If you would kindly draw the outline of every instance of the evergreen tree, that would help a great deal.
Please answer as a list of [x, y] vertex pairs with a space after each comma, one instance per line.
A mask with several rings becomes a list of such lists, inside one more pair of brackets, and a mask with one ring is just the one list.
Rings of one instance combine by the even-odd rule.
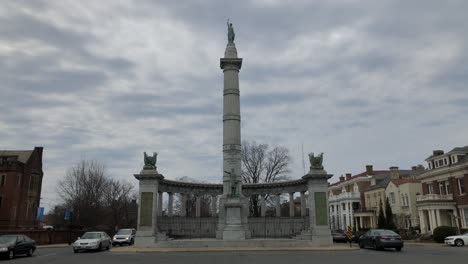
[[380, 200], [379, 207], [378, 224], [378, 228], [382, 229], [385, 228], [386, 223], [386, 219], [384, 214], [382, 200]]
[[393, 214], [388, 197], [386, 198], [385, 215], [385, 227], [386, 229], [395, 230], [396, 228], [394, 221]]

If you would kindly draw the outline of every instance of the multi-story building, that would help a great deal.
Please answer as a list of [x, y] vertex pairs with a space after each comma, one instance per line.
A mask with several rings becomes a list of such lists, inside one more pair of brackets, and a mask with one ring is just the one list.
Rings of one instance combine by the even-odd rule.
[[396, 226], [399, 229], [407, 229], [411, 227], [415, 227], [419, 226], [419, 221], [418, 212], [416, 206], [416, 196], [422, 194], [422, 186], [419, 180], [412, 178], [401, 178], [399, 179], [391, 179], [387, 186], [385, 191], [385, 195], [389, 198], [389, 202], [393, 213]]
[[468, 229], [468, 197], [466, 187], [468, 183], [468, 146], [463, 147], [457, 147], [446, 153], [442, 150], [434, 150], [432, 155], [426, 159], [429, 169], [418, 177], [422, 183], [422, 195], [418, 196], [416, 205], [419, 213], [421, 233], [426, 234], [430, 234], [437, 226], [451, 226], [463, 229]]
[[[385, 202], [388, 195], [397, 195], [398, 190], [392, 190], [392, 187], [387, 193], [387, 188], [391, 181], [397, 182], [401, 181], [403, 182], [407, 181], [410, 182], [420, 171], [420, 167], [415, 166], [410, 170], [401, 170], [397, 167], [391, 167], [386, 171], [372, 177], [369, 186], [361, 190], [361, 208], [354, 214], [356, 226], [358, 228], [366, 229], [373, 228], [377, 228], [378, 211], [381, 203], [384, 210]], [[412, 195], [408, 194], [408, 198]], [[414, 192], [413, 196], [417, 195]]]
[[355, 226], [359, 226], [355, 221], [354, 214], [362, 209], [361, 203], [362, 199], [362, 190], [370, 186], [372, 182], [383, 177], [382, 175], [386, 175], [390, 172], [387, 170], [373, 170], [373, 165], [367, 165], [365, 171], [355, 175], [351, 175], [350, 173], [340, 177], [338, 182], [329, 185], [329, 205], [330, 225], [332, 230], [345, 230], [348, 225]]
[[0, 150], [0, 228], [30, 228], [35, 227], [36, 223], [35, 219], [40, 201], [41, 190], [43, 174], [42, 165], [42, 157], [43, 147], [35, 147], [34, 150], [17, 151], [7, 150]]

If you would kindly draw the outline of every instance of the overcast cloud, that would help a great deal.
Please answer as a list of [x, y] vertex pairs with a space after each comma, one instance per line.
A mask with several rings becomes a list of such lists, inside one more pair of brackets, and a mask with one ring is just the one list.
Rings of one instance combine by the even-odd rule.
[[81, 159], [95, 159], [103, 162], [113, 177], [138, 184], [132, 175], [139, 172], [143, 166], [142, 152], [158, 152], [158, 171], [170, 179], [185, 176], [211, 182], [220, 182], [222, 167], [222, 102], [223, 76], [218, 64], [226, 44], [226, 19], [230, 18], [235, 26], [238, 55], [244, 59], [240, 75], [242, 139], [290, 148], [293, 159], [292, 178], [303, 176], [302, 152], [325, 152], [324, 166], [336, 178], [341, 174], [362, 172], [366, 164], [373, 164], [376, 170], [396, 166], [404, 169], [423, 162], [433, 149], [445, 149], [468, 145], [468, 51], [467, 1], [353, 1], [296, 1], [274, 0], [230, 1], [124, 1], [31, 1], [5, 0], [0, 2], [0, 149], [31, 149], [35, 146], [44, 146], [43, 205], [49, 208], [59, 201], [55, 194], [57, 181]]

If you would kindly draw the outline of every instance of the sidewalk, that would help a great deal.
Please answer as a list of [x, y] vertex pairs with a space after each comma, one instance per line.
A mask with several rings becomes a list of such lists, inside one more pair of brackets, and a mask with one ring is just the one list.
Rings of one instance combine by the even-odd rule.
[[128, 246], [124, 247], [113, 247], [110, 252], [121, 253], [143, 253], [156, 252], [160, 253], [179, 252], [214, 252], [237, 251], [348, 251], [359, 250], [359, 248], [354, 246], [353, 247], [345, 246], [336, 246], [320, 247], [316, 246], [304, 247], [218, 247], [188, 248], [167, 248], [147, 247], [143, 247]]

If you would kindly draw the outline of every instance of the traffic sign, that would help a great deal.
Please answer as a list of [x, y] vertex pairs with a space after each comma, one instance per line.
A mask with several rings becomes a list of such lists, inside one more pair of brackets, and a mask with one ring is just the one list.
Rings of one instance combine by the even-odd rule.
[[353, 231], [352, 227], [350, 226], [348, 226], [347, 229], [347, 237], [349, 241], [352, 241]]

